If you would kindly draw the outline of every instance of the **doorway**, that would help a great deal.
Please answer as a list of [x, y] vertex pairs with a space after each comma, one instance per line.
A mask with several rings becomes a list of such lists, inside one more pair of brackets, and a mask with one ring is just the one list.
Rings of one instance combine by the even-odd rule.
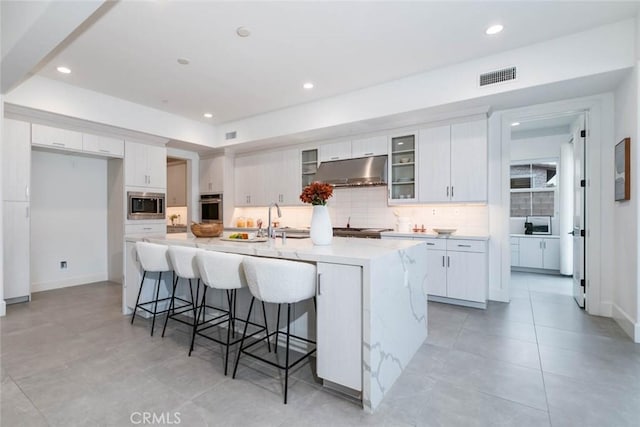
[[173, 157], [167, 157], [167, 188], [166, 201], [167, 207], [166, 211], [167, 215], [167, 233], [187, 233], [188, 211], [188, 165], [187, 160]]
[[587, 118], [588, 113], [584, 111], [570, 111], [547, 115], [529, 115], [517, 116], [510, 122], [509, 213], [509, 235], [511, 250], [511, 266], [510, 285], [513, 290], [524, 290], [567, 297], [571, 296], [580, 308], [585, 308], [585, 240], [583, 232], [585, 221], [585, 198], [584, 179], [586, 152]]

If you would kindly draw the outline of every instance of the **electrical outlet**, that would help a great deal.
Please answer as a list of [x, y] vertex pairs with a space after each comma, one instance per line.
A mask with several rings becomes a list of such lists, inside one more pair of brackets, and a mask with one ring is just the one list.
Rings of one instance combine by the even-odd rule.
[[436, 210], [434, 207], [432, 210], [432, 215], [436, 215]]
[[60, 269], [62, 270], [67, 269], [67, 261], [60, 261]]

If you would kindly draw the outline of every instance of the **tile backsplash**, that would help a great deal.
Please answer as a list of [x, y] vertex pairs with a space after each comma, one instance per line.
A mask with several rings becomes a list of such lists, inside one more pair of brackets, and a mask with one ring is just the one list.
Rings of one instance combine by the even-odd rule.
[[169, 217], [174, 214], [179, 215], [179, 216], [175, 221], [176, 225], [180, 224], [185, 225], [187, 224], [188, 216], [188, 211], [186, 206], [184, 207], [166, 207], [166, 219], [167, 225], [171, 225], [171, 221]]
[[[487, 205], [427, 205], [387, 206], [387, 187], [379, 187], [353, 188], [335, 188], [333, 197], [328, 202], [333, 227], [345, 227], [348, 221], [352, 227], [367, 228], [390, 228], [397, 230], [397, 222], [396, 215], [411, 218], [411, 224], [424, 225], [430, 232], [434, 228], [458, 228], [458, 234], [473, 235], [487, 235], [489, 221]], [[312, 211], [311, 205], [298, 207], [282, 207], [282, 218], [277, 219], [281, 226], [300, 228], [309, 227]], [[267, 207], [257, 208], [235, 208], [232, 220], [225, 226], [235, 226], [237, 217], [253, 218], [255, 220], [261, 218], [266, 225], [267, 217]], [[276, 213], [274, 208], [271, 213], [275, 220]]]

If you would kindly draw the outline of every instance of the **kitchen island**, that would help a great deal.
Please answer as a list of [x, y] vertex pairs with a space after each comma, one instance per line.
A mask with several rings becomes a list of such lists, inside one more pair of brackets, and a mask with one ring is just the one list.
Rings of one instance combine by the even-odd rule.
[[420, 262], [426, 255], [426, 245], [421, 242], [367, 239], [335, 238], [330, 246], [314, 246], [309, 239], [298, 240], [288, 239], [284, 244], [280, 239], [262, 243], [230, 242], [215, 238], [197, 238], [183, 233], [164, 236], [130, 236], [126, 238], [125, 263], [125, 280], [123, 294], [123, 310], [127, 315], [134, 306], [141, 274], [135, 255], [135, 241], [143, 239], [154, 243], [195, 246], [208, 250], [309, 262], [316, 264], [318, 272], [317, 301], [317, 316], [313, 316], [313, 306], [303, 308], [311, 316], [296, 316], [305, 319], [304, 326], [297, 328], [294, 333], [317, 339], [316, 367], [318, 377], [322, 378], [325, 385], [355, 394], [359, 397], [365, 410], [374, 411], [427, 337], [427, 307], [424, 290], [427, 274], [425, 262]]

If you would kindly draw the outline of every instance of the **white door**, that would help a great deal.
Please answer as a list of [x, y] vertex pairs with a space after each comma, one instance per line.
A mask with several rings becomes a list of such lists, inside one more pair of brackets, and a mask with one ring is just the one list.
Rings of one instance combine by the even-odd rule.
[[584, 131], [575, 136], [573, 141], [574, 147], [574, 205], [573, 236], [574, 257], [573, 280], [573, 295], [577, 303], [581, 308], [585, 308], [586, 281], [585, 274], [585, 235], [585, 199], [585, 190], [586, 186], [585, 167], [585, 153], [587, 128], [588, 120], [585, 114], [584, 121]]
[[427, 250], [427, 294], [429, 295], [445, 297], [447, 296], [447, 285], [446, 250]]
[[486, 202], [487, 198], [488, 161], [487, 152], [487, 120], [480, 120], [471, 122], [451, 125], [451, 169], [450, 200], [458, 202]]
[[484, 253], [467, 252], [447, 251], [447, 297], [478, 302], [486, 302], [486, 258]]

